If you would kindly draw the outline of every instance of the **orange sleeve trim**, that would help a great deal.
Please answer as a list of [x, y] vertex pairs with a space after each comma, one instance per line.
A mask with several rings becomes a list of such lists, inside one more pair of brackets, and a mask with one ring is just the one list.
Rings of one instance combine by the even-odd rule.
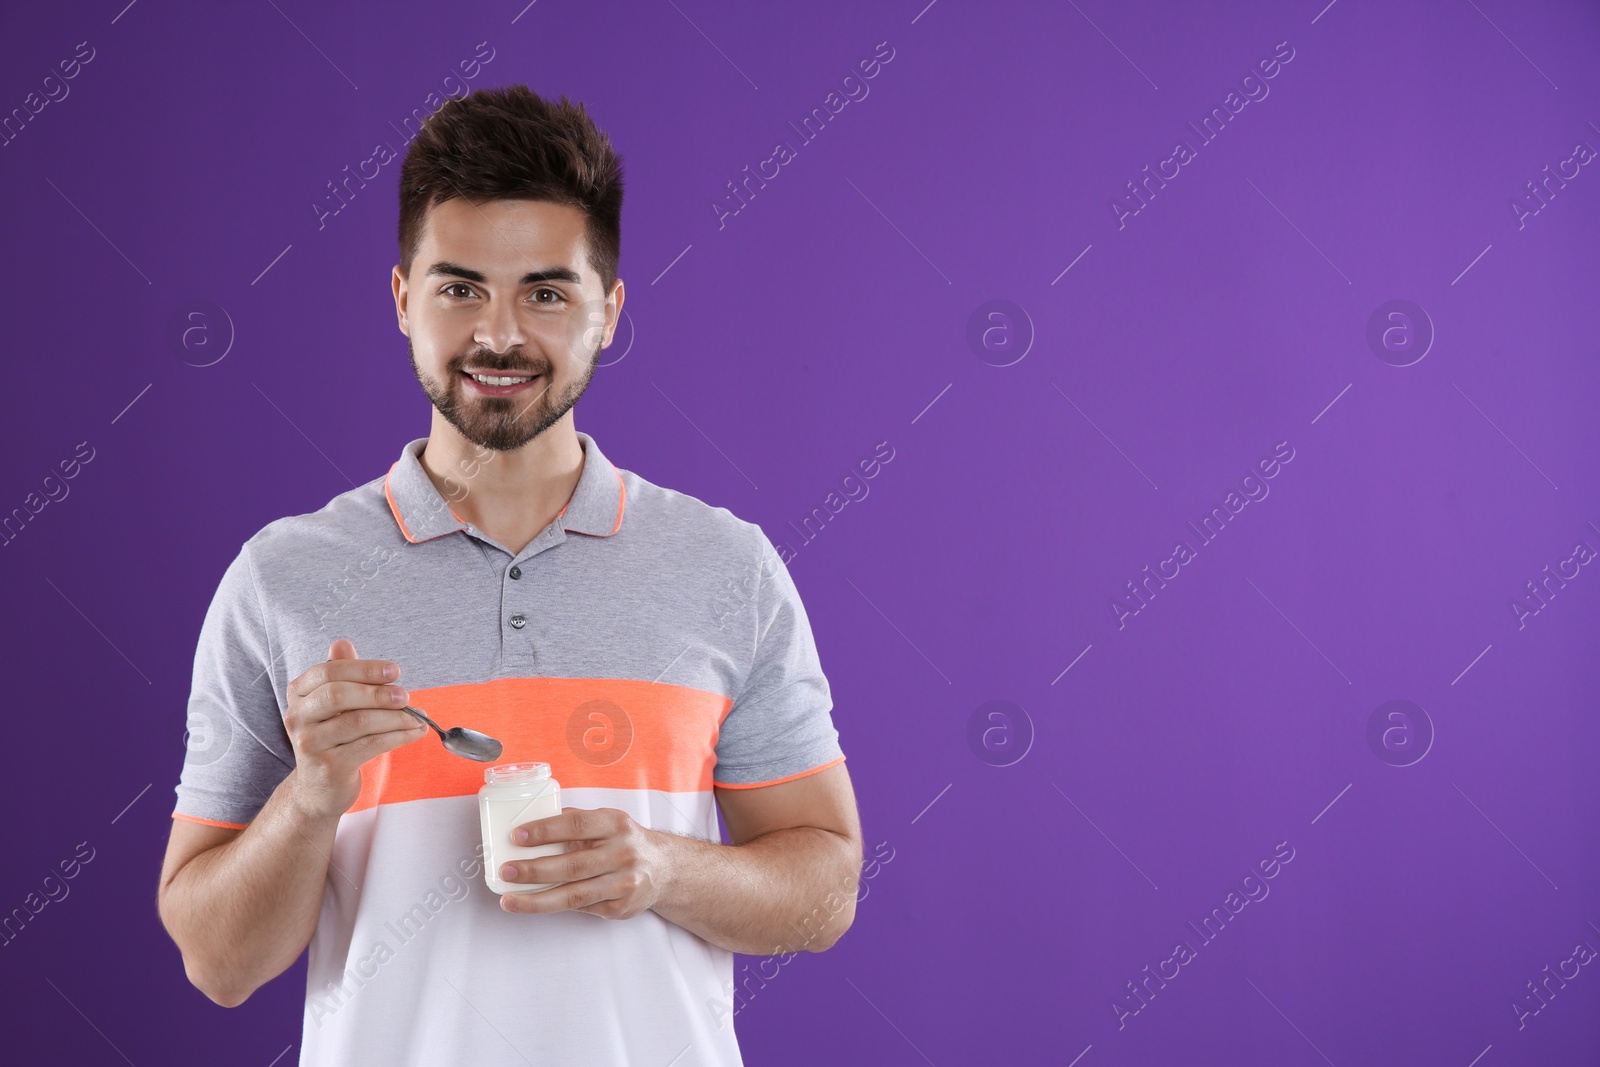
[[172, 818], [226, 828], [243, 830], [248, 825], [214, 820], [173, 812]]
[[841, 763], [845, 761], [846, 756], [842, 754], [833, 760], [813, 768], [780, 778], [756, 783], [745, 783], [733, 784], [713, 781], [714, 785], [719, 788], [730, 789], [742, 789], [766, 787], [781, 784], [814, 774]]

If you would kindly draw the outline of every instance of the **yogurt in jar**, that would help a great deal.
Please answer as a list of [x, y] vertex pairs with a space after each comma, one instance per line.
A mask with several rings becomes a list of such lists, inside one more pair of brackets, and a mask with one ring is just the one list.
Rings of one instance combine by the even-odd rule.
[[559, 783], [551, 777], [550, 764], [542, 762], [523, 762], [495, 765], [484, 770], [485, 782], [478, 792], [486, 885], [497, 894], [538, 892], [563, 883], [508, 883], [499, 877], [500, 867], [506, 862], [560, 854], [566, 852], [566, 841], [530, 846], [514, 844], [510, 836], [514, 828], [524, 823], [560, 814]]

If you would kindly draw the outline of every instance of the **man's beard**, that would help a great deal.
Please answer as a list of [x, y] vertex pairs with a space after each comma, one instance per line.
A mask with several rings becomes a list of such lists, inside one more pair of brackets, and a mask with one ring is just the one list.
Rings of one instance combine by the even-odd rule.
[[569, 383], [563, 391], [553, 393], [551, 364], [529, 368], [518, 360], [519, 374], [532, 369], [544, 377], [527, 393], [501, 397], [469, 395], [461, 372], [466, 366], [493, 368], [502, 360], [480, 349], [449, 365], [450, 382], [442, 386], [426, 375], [418, 363], [410, 336], [406, 337], [413, 369], [426, 395], [443, 417], [467, 440], [480, 447], [500, 452], [518, 449], [549, 428], [570, 411], [588, 387], [597, 363], [598, 347], [584, 359], [586, 369], [582, 379]]

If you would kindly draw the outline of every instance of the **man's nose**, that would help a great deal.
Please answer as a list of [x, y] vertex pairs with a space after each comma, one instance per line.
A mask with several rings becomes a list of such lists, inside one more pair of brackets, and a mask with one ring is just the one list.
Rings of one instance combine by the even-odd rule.
[[473, 335], [476, 342], [494, 352], [499, 353], [524, 345], [527, 340], [513, 303], [504, 299], [498, 300], [491, 299], [486, 305], [482, 316]]

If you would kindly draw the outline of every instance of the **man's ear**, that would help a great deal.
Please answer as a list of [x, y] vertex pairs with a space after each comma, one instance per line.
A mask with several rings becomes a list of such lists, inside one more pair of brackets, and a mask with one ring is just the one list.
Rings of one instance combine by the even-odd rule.
[[396, 304], [397, 320], [400, 331], [409, 337], [407, 319], [407, 308], [408, 288], [405, 277], [398, 263], [393, 267], [392, 278], [392, 288]]
[[615, 303], [614, 313], [609, 316], [605, 338], [601, 347], [606, 348], [610, 346], [620, 319], [622, 307], [625, 299], [625, 294], [623, 280], [619, 277], [615, 282], [612, 289], [611, 298]]

